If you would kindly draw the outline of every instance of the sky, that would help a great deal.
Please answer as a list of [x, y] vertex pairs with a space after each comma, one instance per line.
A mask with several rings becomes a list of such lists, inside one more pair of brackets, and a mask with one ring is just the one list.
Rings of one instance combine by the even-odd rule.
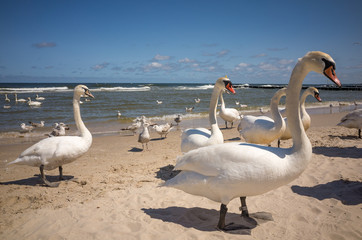
[[[207, 0], [160, 1], [156, 0], [109, 1], [27, 0], [1, 0], [0, 5], [0, 82], [77, 82], [164, 83], [214, 83], [217, 78], [227, 75], [233, 83], [265, 83], [269, 84], [288, 83], [291, 72], [297, 60], [309, 51], [322, 51], [330, 54], [336, 63], [336, 73], [343, 84], [362, 83], [362, 0], [345, 0], [261, 1], [225, 0], [221, 1]], [[307, 77], [303, 83], [331, 83], [320, 75], [311, 73]]]

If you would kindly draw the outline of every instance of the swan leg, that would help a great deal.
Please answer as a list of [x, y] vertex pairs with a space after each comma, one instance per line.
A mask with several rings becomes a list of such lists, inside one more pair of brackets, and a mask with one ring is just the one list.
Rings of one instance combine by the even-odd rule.
[[59, 166], [59, 181], [64, 180], [63, 175], [63, 170], [62, 166]]
[[227, 121], [225, 121], [226, 130], [228, 128], [227, 125]]
[[225, 204], [221, 204], [220, 209], [220, 214], [219, 221], [217, 227], [218, 229], [223, 230], [225, 229], [225, 218], [227, 211], [228, 210], [226, 205]]
[[40, 175], [41, 179], [45, 185], [49, 186], [50, 187], [58, 187], [59, 185], [59, 183], [52, 183], [47, 180], [44, 173], [44, 165], [41, 165], [40, 168]]
[[359, 129], [358, 132], [359, 138], [362, 138], [361, 135], [361, 129]]
[[246, 197], [240, 197], [241, 203], [241, 205], [240, 210], [242, 211], [241, 216], [249, 217], [249, 214], [246, 203]]
[[278, 148], [280, 148], [280, 139], [278, 139]]

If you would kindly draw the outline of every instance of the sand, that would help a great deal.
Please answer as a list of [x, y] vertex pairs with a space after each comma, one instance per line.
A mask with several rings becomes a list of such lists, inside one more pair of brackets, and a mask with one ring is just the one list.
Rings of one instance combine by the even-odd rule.
[[[88, 152], [73, 163], [63, 166], [65, 176], [68, 180], [62, 182], [58, 188], [50, 188], [42, 185], [38, 176], [40, 170], [28, 166], [12, 165], [6, 168], [5, 163], [13, 160], [34, 142], [0, 144], [0, 212], [0, 239], [209, 239], [358, 239], [362, 239], [362, 150], [362, 140], [357, 138], [357, 130], [335, 126], [345, 113], [337, 113], [322, 115], [312, 115], [312, 125], [307, 133], [313, 146], [313, 156], [307, 168], [300, 177], [289, 184], [259, 196], [246, 198], [251, 218], [245, 220], [240, 217], [239, 199], [234, 199], [228, 206], [227, 222], [243, 223], [245, 230], [234, 232], [221, 232], [215, 228], [219, 215], [219, 204], [205, 198], [191, 195], [179, 190], [158, 186], [173, 175], [172, 168], [180, 151], [180, 137], [182, 126], [169, 133], [166, 139], [159, 139], [158, 133], [152, 132], [148, 150], [141, 151], [141, 145], [137, 141], [137, 136], [124, 136], [118, 135], [94, 137], [92, 146]], [[233, 129], [222, 129], [226, 142], [240, 140], [235, 126]], [[58, 174], [57, 170], [45, 171], [49, 181], [56, 181]], [[282, 142], [282, 147], [291, 146], [291, 140]]]

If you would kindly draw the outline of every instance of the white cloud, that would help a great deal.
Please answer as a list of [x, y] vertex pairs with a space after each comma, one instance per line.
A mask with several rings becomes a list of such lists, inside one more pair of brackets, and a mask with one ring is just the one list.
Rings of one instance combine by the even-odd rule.
[[155, 62], [153, 62], [149, 64], [148, 67], [153, 68], [161, 68], [163, 65], [161, 63]]
[[196, 61], [194, 60], [192, 60], [186, 57], [186, 58], [178, 60], [179, 63], [191, 63]]
[[222, 57], [226, 55], [231, 51], [228, 50], [223, 50], [217, 53], [218, 58], [219, 57]]
[[105, 63], [98, 64], [94, 66], [93, 66], [90, 68], [96, 71], [106, 68], [109, 64], [108, 62], [103, 62]]
[[164, 60], [168, 60], [172, 57], [168, 56], [164, 56], [157, 54], [154, 58], [154, 60], [160, 61]]

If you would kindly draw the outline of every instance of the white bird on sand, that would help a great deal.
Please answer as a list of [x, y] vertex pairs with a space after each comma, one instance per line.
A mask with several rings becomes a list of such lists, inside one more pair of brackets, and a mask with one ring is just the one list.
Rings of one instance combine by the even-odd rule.
[[[304, 91], [300, 99], [300, 104], [301, 118], [304, 129], [306, 131], [308, 130], [311, 124], [311, 119], [305, 108], [305, 102], [307, 97], [311, 95], [312, 96], [313, 96], [320, 102], [322, 101], [320, 97], [319, 96], [319, 92], [317, 88], [313, 87], [310, 87]], [[284, 131], [278, 140], [278, 147], [280, 147], [280, 140], [286, 140], [291, 138], [291, 132], [288, 125], [288, 121], [285, 117], [284, 120], [286, 127]]]
[[220, 94], [226, 89], [231, 92], [235, 94], [235, 90], [233, 89], [231, 81], [226, 77], [222, 77], [217, 80], [214, 86], [210, 101], [209, 110], [209, 120], [211, 128], [211, 131], [205, 128], [188, 129], [183, 132], [181, 138], [181, 151], [185, 153], [191, 150], [205, 146], [217, 144], [221, 144], [224, 142], [223, 135], [218, 126], [216, 114], [217, 105]]
[[34, 126], [28, 125], [24, 124], [26, 123], [21, 123], [20, 126], [22, 130], [21, 132], [31, 132], [34, 128]]
[[164, 138], [166, 138], [168, 133], [172, 130], [173, 126], [171, 122], [171, 124], [167, 123], [166, 124], [158, 125], [159, 124], [153, 125], [153, 129], [155, 129], [155, 130], [161, 137], [162, 139], [164, 134], [165, 135]]
[[137, 131], [141, 126], [141, 119], [138, 119], [137, 117], [136, 122], [129, 126], [125, 128], [120, 129], [124, 131], [126, 130], [131, 131], [132, 131], [132, 132], [134, 136]]
[[286, 149], [269, 147], [247, 143], [239, 143], [235, 142], [215, 145], [195, 149], [178, 158], [174, 170], [182, 170], [179, 174], [165, 182], [165, 186], [177, 188], [191, 194], [205, 197], [213, 201], [221, 203], [219, 221], [216, 227], [225, 231], [237, 228], [232, 225], [225, 224], [225, 218], [227, 211], [227, 205], [232, 199], [240, 197], [242, 205], [242, 216], [249, 216], [245, 197], [263, 194], [289, 183], [295, 179], [305, 170], [312, 155], [312, 147], [301, 123], [299, 105], [299, 97], [303, 80], [310, 71], [323, 73], [340, 87], [340, 83], [335, 73], [335, 63], [329, 55], [321, 52], [309, 52], [304, 57], [299, 59], [292, 73], [287, 90], [287, 114], [293, 138], [293, 147]]
[[30, 106], [41, 106], [42, 102], [36, 101], [32, 101], [30, 97], [28, 97], [28, 103], [26, 103]]
[[61, 122], [62, 123], [54, 123], [54, 125], [51, 133], [47, 135], [50, 137], [57, 136], [65, 136], [66, 132], [66, 130], [70, 130], [69, 129], [68, 125], [65, 124]]
[[178, 126], [179, 124], [182, 120], [182, 118], [180, 114], [173, 120], [177, 123]]
[[117, 113], [117, 117], [120, 118], [122, 114], [121, 113], [118, 109]]
[[158, 105], [164, 103], [162, 101], [158, 100], [156, 100], [156, 101]]
[[359, 110], [355, 110], [349, 113], [341, 119], [341, 122], [336, 125], [341, 126], [343, 126], [349, 128], [357, 128], [358, 130], [358, 137], [361, 138], [362, 120], [362, 109], [357, 109]]
[[7, 95], [6, 93], [5, 95], [5, 102], [10, 102], [10, 100]]
[[286, 88], [282, 88], [275, 93], [270, 102], [270, 107], [272, 118], [265, 116], [259, 116], [245, 115], [242, 117], [238, 126], [238, 130], [240, 134], [245, 140], [246, 142], [260, 144], [265, 144], [270, 145], [272, 141], [280, 137], [284, 131], [286, 126], [282, 117], [278, 109], [278, 105], [281, 98], [286, 95]]
[[195, 103], [200, 103], [201, 99], [200, 101], [200, 98], [196, 98], [194, 99]]
[[194, 108], [195, 107], [189, 107], [191, 108], [185, 107], [186, 112], [192, 112]]
[[142, 144], [143, 151], [144, 149], [144, 144], [146, 144], [147, 151], [148, 149], [148, 143], [150, 140], [150, 136], [148, 128], [149, 127], [149, 123], [147, 121], [141, 120], [141, 124], [143, 128], [142, 132], [139, 135], [138, 142]]
[[45, 121], [40, 121], [40, 123], [37, 123], [29, 121], [29, 125], [30, 124], [34, 127], [44, 127], [45, 123]]
[[231, 129], [233, 126], [233, 122], [237, 120], [240, 120], [240, 116], [239, 113], [236, 109], [232, 108], [225, 108], [225, 105], [223, 97], [223, 93], [221, 93], [220, 96], [221, 106], [220, 110], [219, 115], [225, 122], [226, 129], [227, 127], [228, 129], [227, 124], [229, 122], [231, 122]]
[[61, 181], [63, 177], [62, 166], [72, 162], [88, 151], [92, 143], [92, 135], [86, 127], [81, 118], [79, 101], [81, 96], [89, 96], [93, 98], [93, 96], [89, 91], [88, 87], [84, 85], [79, 85], [74, 88], [73, 105], [74, 117], [77, 128], [80, 132], [80, 136], [66, 136], [46, 138], [40, 141], [27, 149], [15, 160], [8, 164], [18, 164], [27, 165], [40, 168], [40, 176], [44, 184], [51, 187], [57, 187], [60, 183], [52, 183], [47, 180], [44, 174], [44, 170], [51, 170], [59, 167], [59, 178]]
[[34, 98], [38, 101], [42, 101], [46, 99], [43, 97], [39, 97], [38, 93], [37, 95], [36, 93], [36, 98]]
[[14, 96], [15, 94], [15, 100], [16, 104], [18, 102], [24, 102], [22, 103], [27, 102], [27, 100], [20, 98], [22, 99], [18, 99], [17, 96], [17, 95], [15, 92]]

